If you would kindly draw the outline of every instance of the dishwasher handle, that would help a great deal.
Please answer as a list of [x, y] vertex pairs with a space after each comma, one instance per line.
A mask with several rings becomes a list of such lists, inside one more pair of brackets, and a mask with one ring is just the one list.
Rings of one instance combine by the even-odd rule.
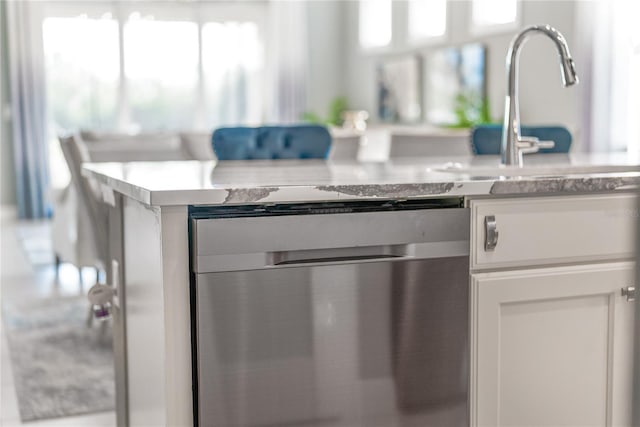
[[464, 256], [469, 256], [469, 240], [448, 240], [444, 241], [388, 245], [378, 245], [298, 250], [209, 255], [199, 255], [195, 257], [194, 270], [196, 274], [207, 273], [284, 268], [302, 266], [306, 267], [336, 264], [350, 264], [374, 262], [392, 262], [397, 261]]
[[384, 245], [382, 246], [369, 246], [341, 248], [305, 250], [283, 251], [271, 252], [267, 253], [267, 265], [279, 266], [300, 264], [331, 263], [339, 263], [355, 261], [387, 260], [390, 258], [401, 258], [410, 256], [410, 245]]

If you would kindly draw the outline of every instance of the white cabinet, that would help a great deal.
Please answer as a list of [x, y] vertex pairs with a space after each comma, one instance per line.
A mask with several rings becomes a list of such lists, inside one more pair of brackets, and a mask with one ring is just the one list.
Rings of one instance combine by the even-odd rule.
[[472, 296], [475, 325], [472, 335], [472, 425], [491, 426], [584, 426], [630, 425], [631, 351], [633, 332], [633, 306], [621, 294], [621, 289], [633, 283], [634, 263], [609, 263], [600, 265], [563, 267], [477, 274], [472, 275]]
[[[633, 306], [620, 291], [635, 284], [635, 267], [627, 238], [604, 242], [617, 256], [610, 256], [589, 243], [582, 245], [575, 235], [592, 236], [599, 225], [593, 221], [599, 209], [605, 209], [602, 218], [616, 217], [615, 234], [634, 236], [635, 217], [622, 214], [636, 199], [632, 196], [610, 198], [614, 205], [608, 207], [597, 200], [584, 205], [586, 198], [566, 198], [532, 199], [531, 211], [526, 209], [529, 198], [500, 201], [486, 200], [471, 203], [473, 215], [472, 260], [485, 260], [472, 266], [471, 287], [471, 426], [630, 426], [633, 332]], [[536, 244], [528, 239], [519, 240], [508, 233], [516, 233], [517, 215], [532, 216], [546, 227], [555, 227], [552, 235], [542, 235], [551, 251], [565, 250], [562, 265], [542, 252], [529, 246]], [[500, 233], [496, 251], [485, 250], [479, 228], [484, 222], [484, 215], [495, 215]], [[575, 211], [580, 226], [556, 227], [553, 216], [560, 211]], [[566, 251], [566, 242], [571, 238], [582, 263], [571, 263], [572, 255]], [[496, 258], [497, 249], [506, 241], [510, 248], [502, 248], [501, 257]], [[520, 258], [518, 251], [532, 255], [529, 259]], [[509, 270], [505, 269], [504, 259], [508, 262]]]

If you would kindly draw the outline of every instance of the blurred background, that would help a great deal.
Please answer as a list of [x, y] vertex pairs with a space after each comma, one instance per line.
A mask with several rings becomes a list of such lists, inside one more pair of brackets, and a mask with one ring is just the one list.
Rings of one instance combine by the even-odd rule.
[[[545, 38], [532, 38], [521, 57], [521, 113], [524, 124], [563, 124], [574, 134], [574, 152], [639, 150], [640, 86], [632, 77], [640, 74], [640, 33], [632, 18], [640, 13], [637, 1], [440, 0], [306, 1], [182, 1], [2, 1], [2, 115], [2, 182], [0, 202], [4, 205], [21, 204], [21, 188], [42, 188], [43, 200], [49, 186], [63, 187], [70, 178], [56, 139], [62, 133], [81, 129], [105, 132], [208, 131], [223, 125], [281, 123], [309, 120], [340, 124], [340, 110], [367, 110], [370, 125], [431, 125], [467, 127], [481, 121], [501, 121], [506, 85], [505, 58], [509, 42], [517, 30], [529, 24], [548, 23], [562, 31], [571, 47], [581, 82], [574, 90], [561, 90], [555, 49]], [[39, 151], [42, 170], [38, 187], [26, 182], [19, 166], [31, 157], [21, 151]], [[461, 64], [475, 92], [461, 92], [453, 75]], [[391, 89], [396, 106], [385, 110], [385, 90]], [[46, 215], [46, 208], [32, 212], [25, 206], [24, 216]]]
[[611, 152], [640, 154], [640, 2], [633, 0], [272, 0], [60, 1], [0, 0], [0, 206], [2, 327], [2, 426], [37, 421], [42, 425], [113, 425], [113, 367], [109, 327], [88, 322], [86, 290], [104, 277], [103, 268], [88, 248], [95, 230], [84, 224], [87, 206], [71, 185], [81, 166], [65, 153], [59, 137], [74, 135], [87, 153], [83, 161], [180, 160], [216, 160], [210, 143], [213, 130], [223, 126], [312, 122], [328, 125], [337, 148], [354, 138], [354, 149], [331, 154], [330, 160], [343, 158], [382, 162], [394, 156], [391, 141], [398, 135], [427, 138], [450, 138], [470, 156], [469, 135], [475, 125], [502, 123], [506, 85], [505, 57], [512, 37], [527, 25], [550, 24], [566, 36], [581, 83], [569, 89], [562, 89], [556, 48], [544, 37], [532, 37], [520, 57], [520, 110], [523, 125], [559, 125], [568, 128], [573, 138], [571, 153]]

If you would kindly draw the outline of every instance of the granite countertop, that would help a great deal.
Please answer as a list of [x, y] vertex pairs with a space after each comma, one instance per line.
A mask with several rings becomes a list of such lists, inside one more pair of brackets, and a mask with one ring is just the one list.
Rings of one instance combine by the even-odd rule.
[[[421, 158], [380, 162], [302, 160], [207, 162], [187, 161], [169, 162], [96, 163], [84, 164], [83, 174], [99, 183], [102, 192], [106, 195], [112, 191], [118, 192], [145, 204], [156, 206], [337, 201], [364, 199], [395, 199], [464, 196], [602, 192], [630, 190], [638, 187], [640, 183], [640, 163], [638, 157], [623, 155], [548, 155], [529, 156], [524, 176], [502, 176], [498, 173], [486, 174], [499, 165], [497, 156], [485, 156], [457, 158]], [[586, 172], [596, 165], [608, 165], [616, 167], [617, 172], [597, 173]], [[458, 172], [446, 171], [451, 166], [464, 168]]]

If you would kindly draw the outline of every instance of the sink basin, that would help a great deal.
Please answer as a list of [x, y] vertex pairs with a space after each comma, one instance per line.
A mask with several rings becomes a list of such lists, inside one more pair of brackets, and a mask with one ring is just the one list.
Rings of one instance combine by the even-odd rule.
[[494, 177], [497, 176], [514, 177], [529, 176], [555, 176], [574, 175], [597, 174], [634, 172], [640, 172], [640, 166], [636, 165], [543, 165], [527, 166], [520, 168], [513, 166], [473, 166], [457, 164], [448, 164], [440, 168], [436, 168], [437, 171], [442, 172], [461, 174], [472, 176]]

